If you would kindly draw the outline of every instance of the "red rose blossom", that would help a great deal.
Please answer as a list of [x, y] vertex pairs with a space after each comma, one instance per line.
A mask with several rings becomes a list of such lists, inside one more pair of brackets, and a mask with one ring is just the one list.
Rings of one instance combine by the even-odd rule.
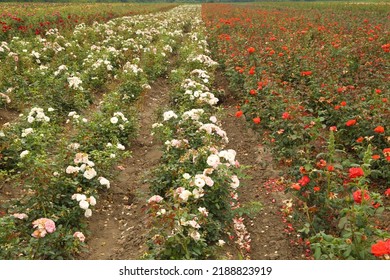
[[349, 120], [346, 122], [346, 126], [349, 126], [347, 127], [355, 125], [357, 123], [356, 119], [351, 119], [353, 120]]
[[307, 185], [310, 181], [310, 178], [307, 176], [303, 176], [299, 181], [298, 179], [298, 183], [302, 186], [303, 186]]
[[360, 189], [356, 191], [353, 194], [353, 198], [356, 203], [361, 204], [362, 202], [362, 200], [364, 200], [368, 201], [370, 199], [369, 192], [365, 190], [363, 190], [363, 194]]
[[390, 239], [386, 240], [388, 241], [379, 240], [375, 245], [374, 243], [371, 247], [371, 253], [377, 257], [379, 257], [387, 254], [388, 256], [390, 253]]
[[379, 133], [384, 133], [384, 131], [385, 131], [383, 126], [377, 126], [374, 130], [374, 132]]
[[255, 48], [253, 47], [249, 47], [247, 50], [249, 54], [251, 54], [255, 52]]
[[360, 167], [353, 167], [349, 169], [349, 178], [351, 178], [351, 179], [364, 176], [364, 172], [362, 168]]
[[259, 124], [261, 121], [260, 117], [255, 117], [257, 118], [253, 118], [253, 122], [256, 124]]

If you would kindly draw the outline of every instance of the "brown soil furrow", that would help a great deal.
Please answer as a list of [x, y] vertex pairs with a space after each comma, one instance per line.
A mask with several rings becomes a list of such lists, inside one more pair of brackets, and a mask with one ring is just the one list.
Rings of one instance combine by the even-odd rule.
[[286, 225], [282, 220], [282, 216], [280, 212], [284, 200], [289, 198], [283, 191], [271, 191], [264, 187], [264, 183], [273, 179], [277, 180], [282, 173], [274, 164], [270, 152], [265, 146], [261, 145], [261, 140], [258, 134], [254, 132], [247, 125], [243, 116], [240, 118], [235, 117], [237, 101], [233, 100], [232, 93], [228, 90], [226, 78], [219, 74], [217, 77], [219, 87], [223, 88], [227, 94], [227, 99], [223, 102], [225, 116], [222, 120], [222, 127], [226, 131], [229, 138], [229, 142], [228, 147], [237, 151], [237, 158], [241, 165], [250, 166], [246, 171], [247, 179], [241, 180], [239, 192], [240, 203], [245, 206], [252, 202], [259, 202], [263, 205], [263, 209], [251, 218], [245, 217], [245, 224], [251, 236], [251, 248], [250, 257], [255, 260], [266, 259], [280, 259], [287, 260], [304, 258], [303, 252], [295, 246], [291, 245], [290, 240], [296, 239], [296, 233], [289, 237], [285, 231]]
[[139, 259], [145, 250], [146, 236], [148, 232], [147, 215], [145, 212], [145, 206], [149, 193], [149, 187], [145, 180], [150, 171], [157, 165], [162, 154], [160, 144], [155, 142], [151, 134], [152, 123], [156, 122], [156, 113], [160, 108], [165, 107], [169, 99], [168, 93], [169, 87], [167, 79], [163, 78], [159, 78], [152, 86], [151, 90], [141, 97], [137, 106], [139, 110], [139, 120], [140, 126], [139, 135], [131, 145], [132, 157], [122, 163], [123, 170], [111, 183], [111, 188], [101, 196], [93, 215], [90, 219], [89, 224], [90, 233], [88, 243], [89, 253], [81, 256], [82, 259]]

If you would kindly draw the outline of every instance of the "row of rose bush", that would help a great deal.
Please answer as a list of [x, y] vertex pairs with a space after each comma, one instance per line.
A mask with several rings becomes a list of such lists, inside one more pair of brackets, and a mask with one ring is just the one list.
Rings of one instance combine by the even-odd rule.
[[213, 54], [223, 66], [239, 103], [236, 117], [245, 117], [252, 128], [256, 129], [273, 151], [274, 158], [284, 167], [289, 179], [286, 189], [297, 198], [290, 214], [304, 237], [310, 239], [315, 257], [323, 259], [369, 259], [375, 256], [382, 257], [390, 252], [378, 254], [370, 248], [379, 240], [389, 240], [389, 232], [383, 198], [390, 196], [389, 183], [390, 146], [388, 130], [389, 109], [387, 105], [390, 95], [386, 70], [390, 66], [387, 30], [386, 11], [380, 6], [365, 8], [337, 4], [338, 14], [334, 14], [335, 6], [322, 5], [304, 6], [284, 6], [273, 4], [242, 6], [209, 4], [203, 6], [203, 17], [208, 27]]
[[218, 248], [224, 245], [228, 237], [233, 238], [238, 245], [243, 257], [247, 257], [250, 247], [250, 237], [243, 223], [243, 219], [237, 215], [235, 209], [240, 207], [237, 192], [240, 182], [241, 169], [234, 150], [225, 148], [228, 138], [216, 116], [219, 99], [223, 92], [213, 90], [213, 85], [217, 64], [210, 58], [199, 6], [190, 6], [181, 12], [184, 19], [191, 15], [191, 20], [187, 20], [188, 30], [178, 51], [178, 68], [171, 71], [172, 90], [170, 94], [171, 106], [163, 113], [161, 121], [153, 125], [153, 133], [163, 144], [163, 155], [160, 163], [154, 174], [150, 189], [153, 196], [148, 200], [152, 229], [148, 243], [149, 249], [144, 258], [151, 259], [211, 259], [217, 257]]
[[0, 9], [2, 12], [0, 15], [0, 41], [7, 41], [11, 38], [17, 36], [27, 37], [37, 35], [43, 35], [49, 29], [57, 28], [63, 33], [71, 32], [74, 27], [81, 23], [91, 24], [94, 22], [103, 23], [118, 17], [129, 16], [137, 14], [142, 14], [166, 10], [173, 8], [176, 4], [156, 3], [150, 5], [130, 3], [36, 3], [11, 3], [0, 3]]
[[[11, 42], [8, 56], [4, 57], [6, 66], [9, 58], [16, 55], [25, 67], [23, 73], [38, 71], [37, 76], [31, 77], [29, 88], [36, 87], [36, 95], [25, 99], [37, 104], [12, 123], [4, 125], [0, 133], [2, 178], [14, 188], [17, 198], [2, 206], [0, 242], [2, 259], [45, 259], [72, 258], [85, 248], [84, 243], [87, 229], [85, 219], [90, 217], [99, 197], [99, 191], [106, 191], [110, 186], [110, 179], [115, 176], [114, 164], [131, 153], [124, 151], [137, 130], [137, 114], [135, 102], [141, 94], [150, 88], [149, 84], [156, 78], [165, 73], [167, 66], [165, 59], [170, 56], [181, 40], [184, 24], [174, 16], [177, 10], [167, 12], [116, 19], [105, 24], [81, 25], [76, 28], [71, 38], [65, 38], [55, 30], [51, 31], [53, 42], [39, 37], [20, 45], [31, 48], [24, 57], [24, 49], [17, 49]], [[63, 49], [43, 64], [42, 56], [58, 40], [63, 41]], [[53, 81], [53, 93], [59, 97], [49, 98], [45, 91], [49, 90], [49, 81]], [[103, 91], [104, 85], [111, 88], [100, 99], [95, 90]], [[96, 104], [95, 108], [88, 106], [87, 98]], [[71, 48], [71, 44], [77, 44], [76, 49]], [[20, 84], [15, 83], [15, 88], [21, 88]], [[74, 61], [68, 58], [74, 54]], [[72, 100], [80, 100], [76, 105]], [[20, 43], [23, 39], [14, 39]], [[77, 57], [83, 57], [80, 62]]]

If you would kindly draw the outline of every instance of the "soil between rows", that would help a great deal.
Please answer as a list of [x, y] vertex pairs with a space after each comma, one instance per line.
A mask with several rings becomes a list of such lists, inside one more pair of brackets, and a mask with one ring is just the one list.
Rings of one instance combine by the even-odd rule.
[[138, 102], [140, 128], [138, 137], [134, 140], [130, 148], [132, 156], [117, 167], [122, 170], [117, 178], [111, 182], [111, 187], [106, 193], [102, 194], [93, 215], [89, 221], [89, 228], [91, 233], [88, 241], [89, 253], [79, 256], [83, 259], [95, 260], [100, 259], [139, 259], [142, 255], [146, 248], [145, 244], [148, 231], [147, 215], [144, 207], [149, 195], [149, 186], [145, 181], [148, 177], [149, 172], [158, 165], [162, 153], [160, 144], [156, 142], [151, 135], [152, 124], [156, 122], [156, 113], [159, 109], [167, 105], [169, 98], [168, 94], [169, 90], [168, 82], [166, 78], [160, 78], [152, 84], [152, 89], [142, 96]]

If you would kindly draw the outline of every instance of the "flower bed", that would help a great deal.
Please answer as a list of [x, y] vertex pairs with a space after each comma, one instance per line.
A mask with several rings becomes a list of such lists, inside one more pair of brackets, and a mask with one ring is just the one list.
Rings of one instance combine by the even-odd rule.
[[[35, 38], [30, 41], [15, 38], [8, 46], [7, 55], [3, 58], [5, 67], [9, 67], [18, 78], [12, 81], [11, 99], [22, 107], [30, 103], [35, 105], [11, 124], [4, 124], [0, 134], [2, 177], [19, 197], [2, 206], [0, 218], [2, 229], [0, 235], [1, 259], [49, 259], [72, 258], [85, 248], [83, 241], [88, 237], [85, 219], [93, 215], [93, 207], [98, 203], [99, 193], [110, 188], [110, 179], [115, 177], [114, 164], [131, 154], [126, 150], [137, 129], [137, 112], [135, 104], [141, 94], [145, 94], [154, 79], [165, 73], [167, 66], [165, 60], [177, 46], [181, 39], [181, 34], [172, 32], [182, 24], [174, 19], [171, 12], [121, 18], [102, 24], [95, 24], [89, 27], [82, 24], [77, 27], [70, 38], [66, 38], [53, 29], [46, 39]], [[24, 100], [20, 94], [24, 91], [19, 79], [26, 79], [27, 87], [36, 95], [28, 94]], [[99, 98], [99, 93], [106, 86], [111, 88]], [[9, 57], [19, 57], [10, 62]], [[20, 63], [10, 67], [8, 63]], [[59, 50], [60, 41], [63, 47]]]
[[151, 238], [148, 243], [150, 249], [144, 257], [150, 259], [211, 259], [217, 256], [217, 248], [224, 245], [229, 235], [239, 246], [243, 258], [247, 257], [250, 249], [250, 238], [242, 219], [237, 215], [235, 210], [240, 207], [237, 192], [241, 170], [240, 165], [236, 159], [236, 151], [223, 148], [229, 140], [215, 115], [221, 92], [217, 92], [212, 88], [216, 63], [208, 56], [209, 52], [200, 17], [200, 7], [187, 7], [181, 13], [185, 19], [187, 14], [192, 14], [189, 28], [190, 32], [185, 33], [181, 47], [178, 51], [178, 67], [171, 72], [174, 90], [171, 92], [172, 108], [168, 108], [163, 114], [161, 122], [153, 124], [155, 134], [164, 145], [162, 161], [155, 173], [151, 187], [152, 196], [149, 200], [149, 214], [152, 220]]
[[335, 6], [318, 4], [293, 6], [266, 3], [259, 5], [203, 5], [203, 19], [207, 25], [213, 54], [223, 66], [239, 103], [236, 118], [245, 117], [251, 127], [262, 135], [265, 143], [272, 146], [274, 158], [289, 174], [288, 191], [296, 197], [291, 218], [301, 228], [300, 233], [312, 242], [312, 249], [316, 259], [372, 259], [371, 246], [378, 240], [389, 238], [389, 229], [384, 226], [388, 220], [384, 214], [390, 176], [388, 151], [389, 147], [388, 125], [389, 111], [387, 104], [389, 99], [388, 69], [389, 65], [388, 32], [389, 27], [384, 6], [357, 7], [341, 4]]

